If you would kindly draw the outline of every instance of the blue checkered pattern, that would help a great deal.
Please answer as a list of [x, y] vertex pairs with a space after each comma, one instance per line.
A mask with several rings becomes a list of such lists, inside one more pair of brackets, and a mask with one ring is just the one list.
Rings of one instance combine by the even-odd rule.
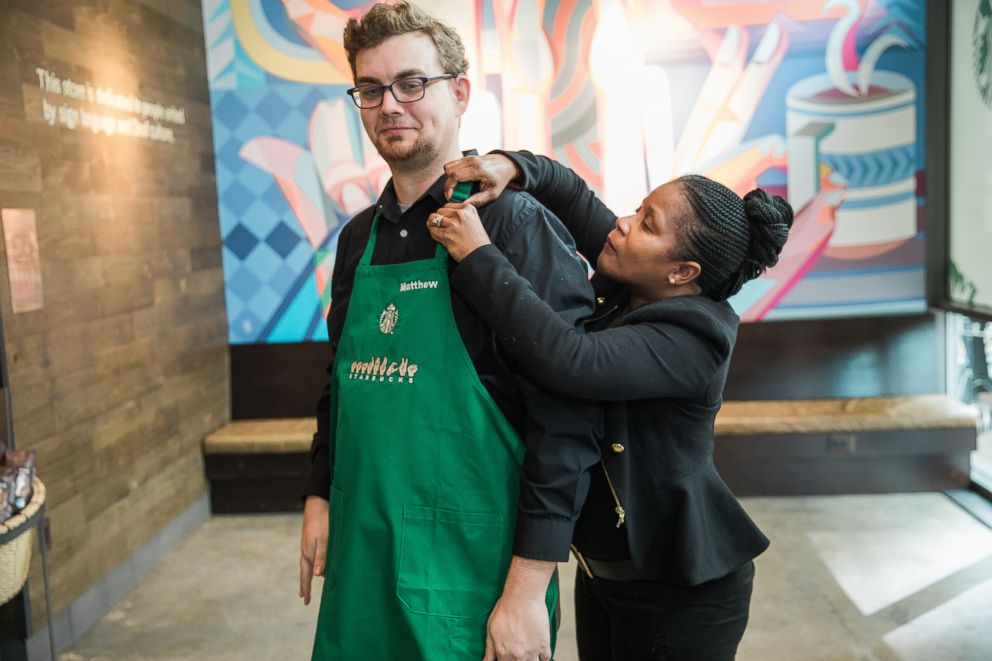
[[320, 99], [338, 97], [342, 91], [336, 86], [317, 87], [306, 85], [284, 84], [236, 90], [213, 90], [211, 94], [220, 222], [224, 245], [223, 256], [229, 324], [229, 338], [232, 343], [295, 341], [326, 338], [326, 327], [314, 319], [320, 315], [320, 304], [312, 275], [314, 267], [314, 252], [279, 187], [271, 176], [240, 157], [239, 152], [246, 141], [259, 136], [275, 136], [306, 148], [309, 117]]

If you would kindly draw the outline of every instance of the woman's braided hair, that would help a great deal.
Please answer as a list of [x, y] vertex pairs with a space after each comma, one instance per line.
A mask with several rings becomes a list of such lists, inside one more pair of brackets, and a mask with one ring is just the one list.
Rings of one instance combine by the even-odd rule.
[[737, 293], [743, 285], [777, 263], [779, 255], [788, 238], [794, 217], [792, 208], [782, 197], [770, 195], [762, 189], [754, 189], [742, 198], [726, 186], [701, 175], [687, 175], [675, 179], [693, 213], [685, 215], [677, 227], [678, 237], [682, 249], [681, 260], [699, 262], [701, 269], [697, 281], [705, 295], [717, 301], [724, 300]]

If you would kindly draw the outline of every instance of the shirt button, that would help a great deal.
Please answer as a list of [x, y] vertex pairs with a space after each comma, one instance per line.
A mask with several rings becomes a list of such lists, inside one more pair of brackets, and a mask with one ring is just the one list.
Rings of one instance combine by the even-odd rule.
[[406, 238], [408, 235], [408, 230], [405, 229], [401, 229], [399, 233], [402, 238]]
[[601, 305], [605, 304], [606, 300], [605, 297], [597, 297], [596, 300], [596, 304], [601, 306]]
[[611, 447], [614, 453], [622, 453], [625, 449], [623, 445], [618, 443], [614, 443]]

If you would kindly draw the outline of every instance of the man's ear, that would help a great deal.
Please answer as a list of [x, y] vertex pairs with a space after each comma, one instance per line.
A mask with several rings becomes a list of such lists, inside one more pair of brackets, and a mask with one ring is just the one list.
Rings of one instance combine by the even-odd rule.
[[458, 115], [461, 116], [466, 111], [471, 93], [471, 84], [469, 78], [464, 74], [460, 74], [454, 81], [453, 88], [458, 108]]

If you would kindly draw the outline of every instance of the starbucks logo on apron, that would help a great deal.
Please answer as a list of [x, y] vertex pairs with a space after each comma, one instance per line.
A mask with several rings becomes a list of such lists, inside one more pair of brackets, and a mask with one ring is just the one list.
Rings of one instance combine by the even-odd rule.
[[390, 303], [381, 313], [379, 319], [379, 329], [384, 334], [393, 334], [398, 320], [399, 314], [397, 309], [394, 304]]
[[979, 0], [973, 34], [973, 54], [974, 72], [977, 88], [980, 95], [989, 107], [992, 107], [992, 0]]

